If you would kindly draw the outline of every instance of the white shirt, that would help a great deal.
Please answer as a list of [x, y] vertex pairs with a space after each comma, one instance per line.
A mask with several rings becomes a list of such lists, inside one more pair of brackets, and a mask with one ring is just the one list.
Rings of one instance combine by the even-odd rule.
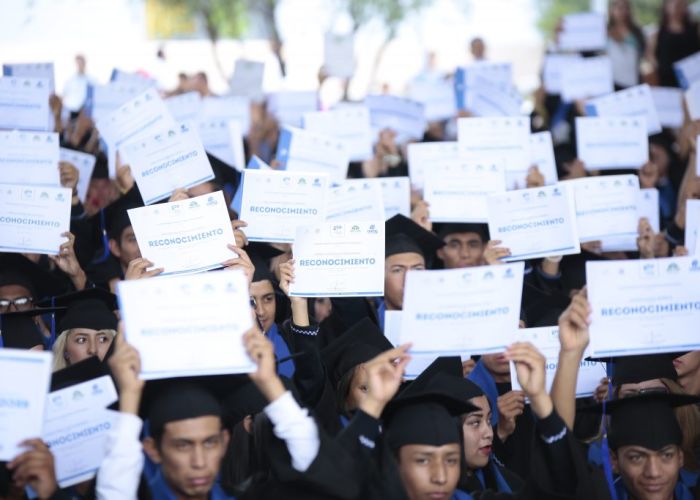
[[79, 111], [84, 104], [87, 98], [88, 86], [92, 83], [92, 79], [86, 75], [75, 74], [64, 85], [62, 100], [64, 107], [70, 111]]
[[137, 498], [137, 492], [144, 463], [144, 456], [142, 450], [142, 445], [139, 439], [142, 427], [142, 421], [138, 416], [120, 412], [115, 427], [109, 432], [107, 441], [108, 451], [97, 473], [96, 496], [98, 500], [132, 500]]

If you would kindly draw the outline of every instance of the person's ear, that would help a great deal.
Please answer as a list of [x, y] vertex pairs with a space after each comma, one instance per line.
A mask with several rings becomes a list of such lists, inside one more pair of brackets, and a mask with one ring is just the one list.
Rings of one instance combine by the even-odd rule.
[[121, 255], [121, 251], [118, 242], [114, 239], [109, 238], [109, 248], [111, 253], [118, 259]]
[[440, 248], [436, 251], [436, 253], [437, 257], [442, 260], [444, 260], [445, 253], [444, 252], [444, 247]]
[[619, 466], [618, 459], [616, 452], [610, 450], [609, 455], [612, 469], [615, 474], [620, 474], [619, 470]]
[[161, 455], [158, 449], [155, 439], [149, 436], [143, 440], [143, 449], [151, 461], [157, 464], [160, 464], [162, 460]]
[[253, 434], [253, 416], [251, 415], [246, 415], [243, 420], [243, 427], [245, 431], [249, 434]]

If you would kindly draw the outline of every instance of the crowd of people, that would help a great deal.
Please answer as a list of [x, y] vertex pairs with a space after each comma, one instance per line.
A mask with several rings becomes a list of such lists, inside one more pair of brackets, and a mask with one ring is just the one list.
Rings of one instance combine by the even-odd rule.
[[[141, 357], [120, 320], [116, 285], [123, 280], [159, 280], [163, 270], [143, 257], [127, 210], [145, 205], [130, 166], [116, 157], [115, 175], [110, 178], [108, 153], [86, 105], [92, 80], [86, 76], [85, 57], [77, 56], [78, 73], [67, 85], [64, 97], [50, 97], [55, 127], [63, 147], [95, 155], [96, 163], [85, 201], [78, 196], [79, 169], [68, 162], [60, 162], [60, 184], [73, 192], [69, 231], [57, 255], [0, 253], [0, 330], [3, 348], [52, 351], [53, 357], [52, 391], [109, 373], [118, 391], [118, 417], [108, 435], [104, 459], [91, 479], [63, 488], [58, 485], [52, 448], [38, 436], [22, 443], [24, 452], [0, 466], [0, 498], [107, 499], [339, 498], [344, 499], [585, 499], [684, 500], [700, 497], [700, 351], [640, 355], [607, 359], [608, 374], [591, 398], [576, 398], [577, 377], [588, 347], [591, 312], [586, 285], [586, 262], [605, 260], [653, 259], [688, 255], [685, 239], [686, 201], [700, 198], [700, 184], [695, 167], [700, 123], [686, 114], [682, 126], [649, 136], [649, 162], [631, 170], [592, 171], [577, 157], [575, 121], [586, 113], [584, 101], [567, 102], [542, 86], [535, 92], [531, 132], [552, 131], [558, 181], [631, 172], [643, 188], [659, 189], [659, 231], [645, 218], [639, 219], [637, 251], [607, 252], [598, 240], [582, 243], [580, 254], [525, 260], [520, 328], [558, 326], [559, 355], [551, 390], [546, 384], [547, 358], [529, 342], [514, 342], [502, 353], [468, 357], [439, 356], [412, 381], [403, 375], [411, 356], [411, 345], [394, 346], [384, 334], [385, 313], [403, 309], [406, 274], [428, 270], [499, 266], [512, 251], [490, 237], [487, 223], [432, 223], [431, 208], [417, 189], [411, 192], [411, 214], [393, 216], [385, 222], [384, 297], [299, 297], [289, 292], [297, 271], [292, 244], [248, 242], [247, 223], [229, 209], [236, 247], [221, 268], [246, 274], [254, 327], [243, 336], [243, 347], [256, 366], [251, 374], [141, 380]], [[656, 32], [650, 38], [634, 19], [634, 2], [610, 0], [606, 54], [611, 58], [616, 91], [643, 83], [663, 87], [680, 87], [673, 64], [700, 51], [700, 29], [685, 0], [663, 0]], [[376, 136], [372, 158], [349, 163], [348, 178], [405, 177], [410, 174], [406, 141], [389, 128]], [[250, 100], [251, 127], [244, 141], [246, 161], [254, 156], [275, 167], [281, 125], [264, 100]], [[173, 193], [168, 202], [223, 191], [229, 205], [242, 180], [240, 171], [208, 152], [215, 179]], [[428, 123], [421, 142], [455, 141], [455, 121], [471, 114], [462, 109], [450, 119]], [[164, 97], [196, 92], [211, 97], [205, 74], [181, 75], [178, 88], [162, 92]], [[543, 173], [534, 165], [520, 182], [526, 188], [545, 186]], [[489, 60], [485, 40], [477, 37], [469, 45], [474, 60]], [[5, 428], [0, 403], [0, 433]]]

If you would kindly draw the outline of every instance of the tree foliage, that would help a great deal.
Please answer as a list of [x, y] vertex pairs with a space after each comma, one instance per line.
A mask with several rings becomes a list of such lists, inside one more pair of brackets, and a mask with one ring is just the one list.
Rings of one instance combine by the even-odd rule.
[[210, 40], [215, 43], [222, 38], [238, 38], [244, 33], [247, 26], [246, 5], [246, 0], [153, 0], [164, 8], [159, 11], [166, 12], [173, 16], [185, 16], [198, 19], [202, 24]]
[[363, 26], [373, 20], [377, 20], [381, 22], [387, 31], [387, 38], [391, 39], [395, 37], [397, 29], [405, 18], [411, 13], [419, 10], [430, 3], [430, 0], [343, 0], [342, 2], [353, 20], [353, 31], [356, 32]]

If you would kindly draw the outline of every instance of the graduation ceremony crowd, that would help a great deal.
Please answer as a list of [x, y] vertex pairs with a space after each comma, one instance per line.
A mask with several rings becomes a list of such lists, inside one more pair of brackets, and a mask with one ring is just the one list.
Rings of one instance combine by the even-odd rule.
[[[487, 224], [461, 221], [432, 223], [431, 208], [417, 188], [411, 191], [410, 213], [394, 215], [385, 222], [384, 297], [297, 297], [289, 292], [297, 271], [292, 244], [247, 241], [248, 222], [229, 209], [235, 244], [219, 272], [240, 272], [247, 278], [253, 327], [243, 335], [243, 347], [256, 366], [252, 373], [141, 380], [141, 354], [131, 345], [119, 311], [116, 285], [123, 280], [165, 280], [157, 263], [144, 259], [127, 211], [145, 205], [131, 167], [117, 156], [112, 179], [100, 133], [84, 104], [85, 59], [81, 57], [69, 104], [52, 95], [51, 106], [62, 147], [94, 155], [96, 160], [86, 199], [78, 197], [79, 169], [64, 160], [59, 165], [61, 185], [72, 190], [70, 230], [56, 255], [0, 252], [0, 330], [3, 349], [45, 350], [53, 353], [50, 393], [109, 374], [118, 393], [117, 416], [105, 442], [104, 458], [90, 479], [61, 488], [55, 470], [58, 459], [40, 435], [22, 442], [23, 453], [0, 465], [0, 498], [103, 499], [465, 499], [587, 499], [684, 500], [700, 497], [700, 351], [647, 354], [606, 359], [607, 373], [592, 397], [576, 398], [577, 377], [589, 343], [591, 312], [586, 286], [586, 262], [686, 256], [686, 200], [700, 199], [700, 183], [695, 168], [700, 120], [693, 120], [686, 108], [682, 123], [649, 136], [649, 162], [634, 169], [593, 170], [577, 157], [575, 119], [586, 114], [584, 99], [568, 103], [542, 86], [536, 91], [530, 121], [531, 133], [551, 131], [558, 181], [622, 173], [637, 175], [641, 187], [658, 189], [659, 228], [639, 218], [636, 251], [605, 252], [599, 241], [584, 241], [578, 254], [525, 260], [519, 328], [558, 327], [559, 354], [554, 381], [548, 388], [546, 356], [529, 342], [513, 342], [503, 353], [438, 357], [412, 381], [403, 376], [411, 357], [411, 345], [396, 346], [383, 334], [385, 313], [402, 309], [407, 273], [501, 265], [511, 250], [490, 237]], [[610, 0], [606, 54], [612, 59], [615, 91], [641, 84], [679, 89], [674, 63], [700, 51], [700, 28], [684, 0], [663, 0], [656, 32], [648, 37], [635, 22], [633, 0]], [[474, 115], [462, 108], [453, 118], [427, 122], [423, 137], [406, 139], [387, 127], [374, 136], [373, 157], [348, 164], [347, 178], [409, 177], [407, 143], [456, 141], [456, 121]], [[264, 99], [250, 101], [251, 126], [244, 139], [246, 162], [254, 156], [274, 168], [281, 124]], [[210, 152], [206, 153], [215, 179], [174, 191], [166, 203], [222, 191], [229, 205], [241, 182], [241, 171]], [[162, 98], [192, 92], [211, 97], [205, 74], [181, 75], [179, 88], [160, 90]], [[545, 186], [545, 175], [533, 165], [519, 182], [521, 189]], [[468, 63], [487, 60], [489, 50], [482, 39], [474, 39]], [[449, 81], [453, 76], [430, 69], [425, 77]], [[4, 370], [5, 385], [16, 379]]]

